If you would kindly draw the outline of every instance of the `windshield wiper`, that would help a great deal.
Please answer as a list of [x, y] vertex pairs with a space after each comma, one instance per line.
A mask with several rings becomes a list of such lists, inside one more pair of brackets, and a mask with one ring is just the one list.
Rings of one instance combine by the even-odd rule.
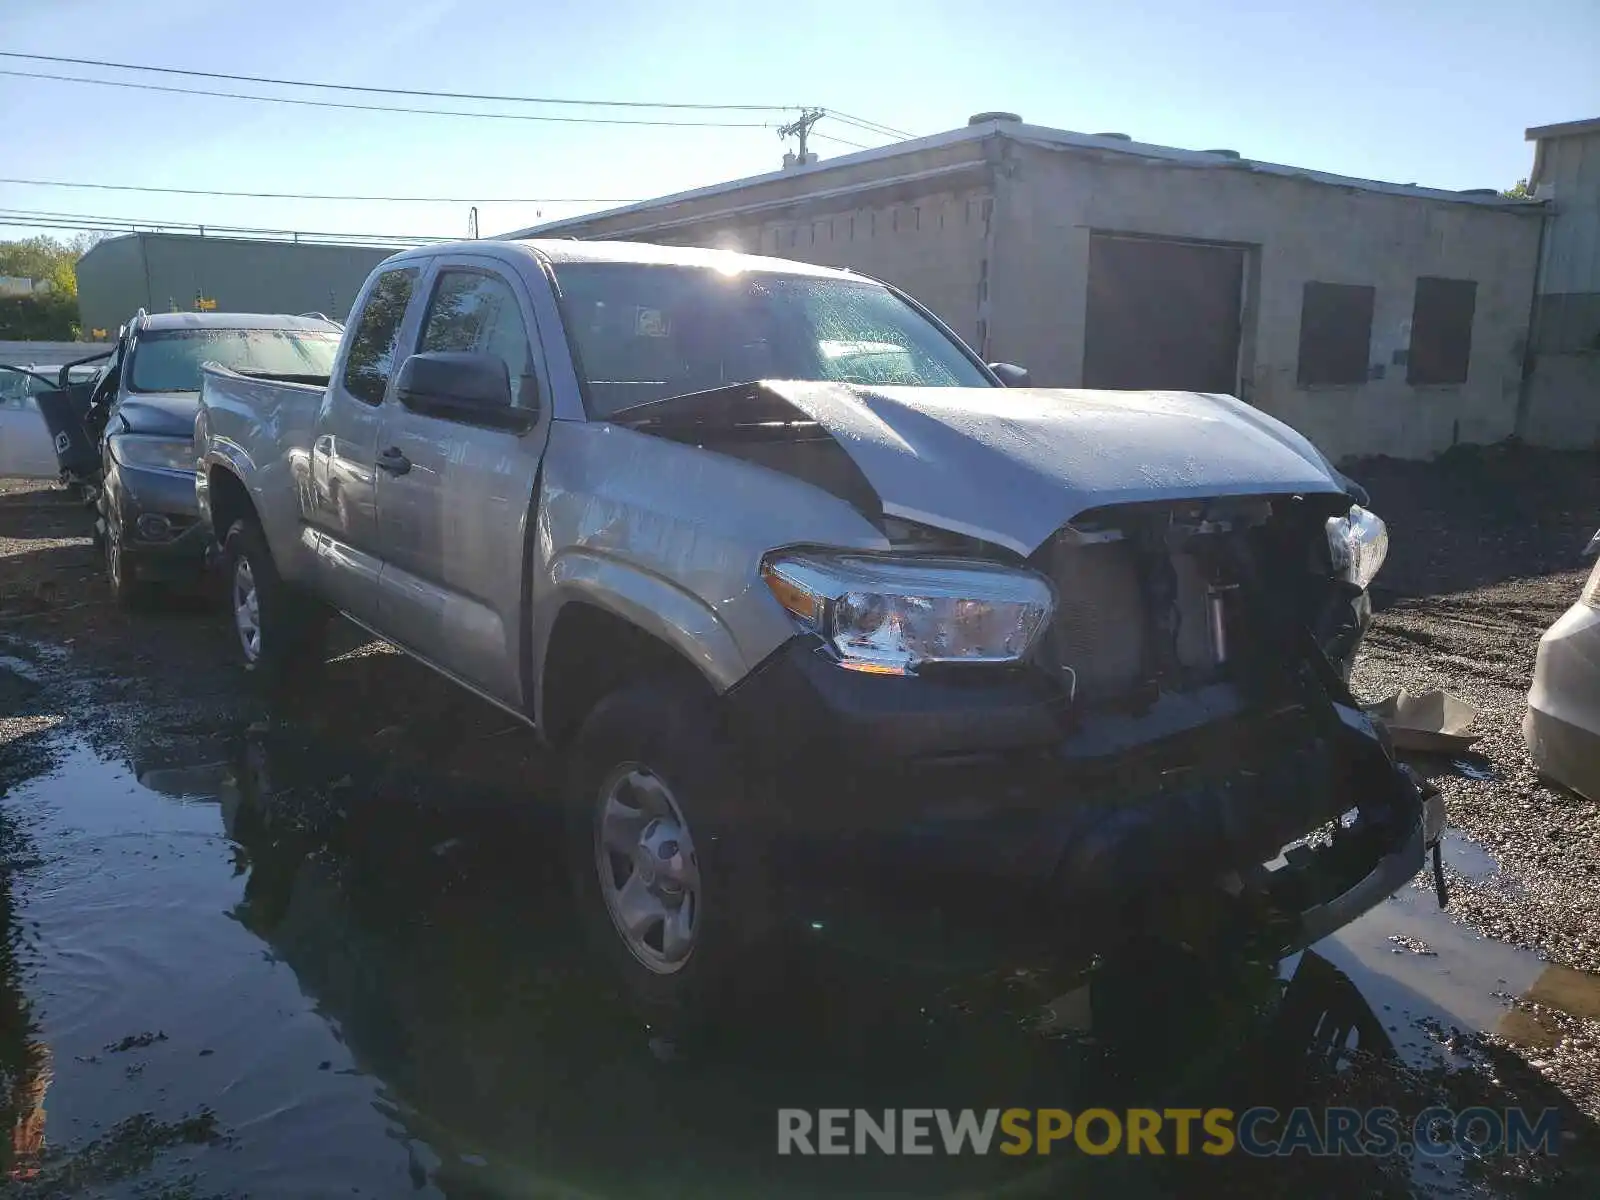
[[796, 432], [816, 428], [815, 421], [760, 380], [675, 395], [623, 408], [604, 418], [610, 422], [641, 431], [660, 433], [713, 429], [723, 434], [744, 433], [758, 437], [793, 437]]

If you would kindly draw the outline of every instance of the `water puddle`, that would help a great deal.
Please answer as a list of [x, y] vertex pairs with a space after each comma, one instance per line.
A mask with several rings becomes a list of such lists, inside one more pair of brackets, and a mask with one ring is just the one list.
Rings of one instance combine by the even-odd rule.
[[[1413, 1051], [1421, 1051], [1428, 1039], [1423, 1031], [1432, 1024], [1469, 1033], [1494, 1034], [1524, 1046], [1551, 1046], [1558, 1034], [1535, 1017], [1525, 1005], [1537, 1005], [1579, 1018], [1600, 1019], [1600, 976], [1546, 962], [1530, 950], [1495, 941], [1457, 923], [1438, 908], [1431, 883], [1418, 880], [1386, 903], [1319, 945], [1319, 951], [1359, 983], [1364, 994], [1399, 1019], [1394, 1025]], [[1471, 882], [1511, 889], [1516, 882], [1500, 877], [1498, 863], [1489, 852], [1457, 830], [1446, 831], [1442, 856], [1449, 871]]]
[[[170, 1133], [157, 1165], [174, 1195], [187, 1178], [201, 1194], [557, 1196], [1054, 1194], [1111, 1184], [1135, 1197], [1216, 1185], [1231, 1163], [1120, 1158], [778, 1160], [773, 1152], [777, 1108], [1195, 1105], [1334, 1102], [1307, 1066], [1357, 1045], [1384, 1080], [1388, 1102], [1425, 1101], [1450, 1062], [1431, 1032], [1443, 1026], [1518, 1036], [1511, 997], [1522, 996], [1579, 1016], [1600, 1016], [1597, 981], [1476, 936], [1433, 910], [1432, 892], [1413, 888], [1293, 961], [1228, 967], [1164, 957], [1108, 968], [1070, 988], [1018, 972], [934, 987], [874, 968], [864, 986], [836, 965], [799, 967], [778, 998], [690, 1044], [672, 1044], [612, 1001], [584, 964], [554, 851], [559, 835], [529, 809], [522, 782], [442, 781], [296, 739], [200, 731], [167, 737], [119, 762], [69, 744], [53, 771], [13, 791], [0, 816], [30, 838], [44, 861], [13, 884], [15, 960], [0, 960], [0, 1074], [25, 1081], [11, 1154], [47, 1179], [65, 1151], [119, 1131], [142, 1112]], [[1334, 1193], [1244, 1171], [1229, 1180], [1252, 1194], [1351, 1194], [1376, 1189], [1380, 1176], [1345, 1175]], [[1492, 878], [1494, 859], [1453, 835], [1446, 856], [1464, 878]], [[183, 1121], [215, 1121], [216, 1143]]]
[[1500, 874], [1500, 864], [1489, 851], [1457, 830], [1447, 828], [1442, 839], [1442, 854], [1445, 866], [1468, 881], [1476, 883], [1484, 883], [1495, 879]]

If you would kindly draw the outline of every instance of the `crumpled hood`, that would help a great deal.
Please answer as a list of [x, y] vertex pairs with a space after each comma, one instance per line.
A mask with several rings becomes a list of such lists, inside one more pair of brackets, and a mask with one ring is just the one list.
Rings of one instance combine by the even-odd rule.
[[199, 394], [195, 392], [173, 393], [134, 393], [122, 400], [116, 409], [116, 415], [132, 432], [180, 437], [191, 437], [199, 410]]
[[761, 384], [816, 421], [840, 443], [878, 494], [887, 513], [984, 539], [1028, 555], [1077, 513], [1107, 505], [1225, 495], [1343, 493], [1351, 486], [1310, 442], [1288, 426], [1230, 396], [1183, 392], [1116, 392], [1058, 389], [870, 387], [844, 384], [767, 381]]

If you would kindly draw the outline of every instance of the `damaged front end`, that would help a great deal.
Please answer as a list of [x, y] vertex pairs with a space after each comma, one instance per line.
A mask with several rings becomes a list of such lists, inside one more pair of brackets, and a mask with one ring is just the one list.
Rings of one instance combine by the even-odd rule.
[[[1320, 477], [1270, 439], [1219, 456], [1214, 481], [1189, 468], [1179, 483], [1141, 488], [1080, 485], [1080, 494], [1122, 497], [1097, 506], [1072, 500], [1051, 533], [1036, 537], [1051, 467], [1041, 447], [1055, 410], [1006, 434], [1026, 446], [1015, 483], [1028, 514], [1008, 526], [989, 502], [982, 521], [936, 511], [941, 495], [908, 469], [956, 471], [945, 412], [898, 396], [869, 396], [854, 410], [841, 397], [747, 385], [621, 413], [624, 424], [793, 475], [851, 503], [885, 535], [886, 552], [830, 555], [825, 547], [776, 547], [765, 563], [765, 583], [795, 621], [795, 636], [726, 695], [728, 719], [774, 791], [772, 843], [799, 912], [824, 922], [832, 914], [825, 893], [901, 903], [949, 922], [1045, 932], [1051, 941], [1100, 946], [1170, 925], [1202, 897], [1263, 916], [1285, 951], [1310, 944], [1370, 909], [1416, 874], [1443, 827], [1442, 801], [1396, 763], [1384, 735], [1348, 690], [1349, 664], [1371, 617], [1365, 589], [1387, 545], [1381, 523], [1356, 505], [1330, 467]], [[1106, 469], [1099, 457], [1059, 491]], [[1167, 468], [1146, 458], [1142, 474], [1159, 480]], [[1000, 459], [976, 458], [978, 474]]]
[[[1099, 802], [1081, 806], [1078, 827], [1068, 833], [1055, 883], [1066, 892], [1097, 892], [1111, 905], [1212, 883], [1284, 921], [1288, 941], [1303, 946], [1355, 918], [1416, 873], [1443, 826], [1442, 800], [1396, 764], [1385, 736], [1355, 701], [1346, 684], [1352, 658], [1371, 616], [1364, 587], [1380, 564], [1386, 540], [1381, 531], [1351, 532], [1349, 523], [1373, 520], [1342, 497], [1296, 495], [1140, 505], [1082, 513], [1037, 552], [1031, 562], [1055, 580], [1059, 601], [1039, 662], [1058, 671], [1079, 718], [1059, 748], [1081, 786], [1096, 775]], [[1164, 730], [1164, 715], [1189, 711], [1182, 730]]]

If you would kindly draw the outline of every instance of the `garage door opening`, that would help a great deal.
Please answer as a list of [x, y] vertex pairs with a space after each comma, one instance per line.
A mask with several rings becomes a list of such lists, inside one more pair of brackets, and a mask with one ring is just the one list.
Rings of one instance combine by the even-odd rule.
[[1243, 247], [1093, 233], [1090, 244], [1083, 386], [1110, 389], [1171, 389], [1239, 394], [1239, 351], [1245, 254]]

